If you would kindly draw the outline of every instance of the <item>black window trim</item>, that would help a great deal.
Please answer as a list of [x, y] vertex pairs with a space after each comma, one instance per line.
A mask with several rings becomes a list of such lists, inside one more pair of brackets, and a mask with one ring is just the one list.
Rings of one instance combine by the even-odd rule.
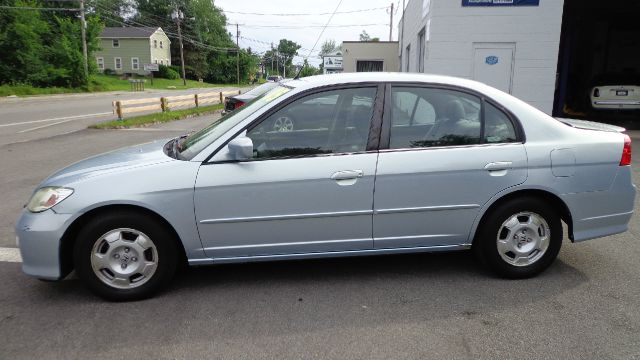
[[[517, 143], [526, 144], [526, 137], [520, 121], [514, 114], [495, 100], [477, 91], [464, 87], [448, 84], [435, 83], [413, 82], [387, 82], [385, 86], [385, 109], [382, 121], [382, 130], [380, 140], [380, 151], [388, 152], [395, 151], [413, 151], [430, 149], [434, 149], [487, 146], [515, 144]], [[479, 98], [481, 107], [481, 125], [480, 142], [477, 144], [446, 146], [423, 147], [390, 149], [391, 118], [391, 114], [392, 89], [397, 87], [414, 88], [423, 88], [447, 90], [459, 92]], [[506, 115], [513, 127], [516, 134], [516, 141], [512, 142], [486, 143], [484, 138], [485, 116], [485, 102], [487, 102]]]
[[[296, 94], [276, 105], [242, 128], [229, 138], [214, 151], [203, 161], [203, 165], [229, 163], [264, 161], [293, 159], [319, 157], [338, 156], [357, 154], [374, 153], [378, 151], [383, 120], [384, 92], [385, 82], [357, 82], [355, 83], [333, 84], [309, 89]], [[216, 154], [226, 147], [229, 142], [245, 131], [250, 131], [263, 121], [278, 111], [298, 100], [307, 96], [323, 92], [337, 90], [350, 89], [352, 88], [375, 88], [376, 92], [374, 100], [374, 106], [367, 144], [365, 151], [323, 154], [303, 155], [255, 159], [239, 160], [210, 161]]]

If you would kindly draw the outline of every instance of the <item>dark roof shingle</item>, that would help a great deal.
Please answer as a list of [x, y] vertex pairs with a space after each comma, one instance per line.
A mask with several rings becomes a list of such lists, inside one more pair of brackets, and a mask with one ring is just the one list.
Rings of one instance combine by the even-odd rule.
[[160, 28], [157, 27], [105, 27], [100, 36], [100, 38], [148, 38], [155, 32]]

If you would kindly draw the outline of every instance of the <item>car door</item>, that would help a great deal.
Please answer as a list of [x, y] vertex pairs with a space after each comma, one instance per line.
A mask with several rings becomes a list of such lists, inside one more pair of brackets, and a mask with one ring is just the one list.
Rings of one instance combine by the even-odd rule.
[[[372, 249], [372, 202], [377, 150], [367, 151], [367, 147], [372, 119], [380, 125], [381, 111], [374, 112], [377, 100], [381, 109], [381, 99], [376, 99], [378, 88], [374, 85], [326, 90], [305, 95], [270, 113], [250, 126], [241, 136], [247, 136], [253, 142], [253, 157], [244, 161], [214, 161], [201, 167], [197, 177], [194, 196], [197, 225], [207, 256], [217, 259]], [[333, 111], [327, 113], [328, 119], [318, 119], [315, 127], [306, 122], [305, 128], [295, 128], [285, 131], [273, 129], [273, 120], [285, 114], [295, 113], [304, 116], [299, 110], [319, 101], [332, 101]]]
[[440, 247], [455, 246], [468, 243], [471, 227], [482, 205], [501, 190], [524, 182], [527, 176], [527, 158], [519, 129], [513, 118], [497, 106], [478, 96], [463, 91], [423, 86], [396, 86], [389, 86], [377, 170], [374, 200], [374, 245], [376, 249], [406, 247]]

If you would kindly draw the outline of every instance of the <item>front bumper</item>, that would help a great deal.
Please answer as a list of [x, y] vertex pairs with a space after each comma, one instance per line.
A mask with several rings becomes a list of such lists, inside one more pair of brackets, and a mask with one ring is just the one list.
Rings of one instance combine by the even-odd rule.
[[22, 259], [22, 271], [28, 275], [47, 280], [60, 280], [65, 274], [62, 273], [60, 250], [61, 240], [71, 220], [72, 214], [58, 214], [51, 210], [47, 210], [40, 213], [34, 213], [24, 210], [17, 223], [15, 229]]

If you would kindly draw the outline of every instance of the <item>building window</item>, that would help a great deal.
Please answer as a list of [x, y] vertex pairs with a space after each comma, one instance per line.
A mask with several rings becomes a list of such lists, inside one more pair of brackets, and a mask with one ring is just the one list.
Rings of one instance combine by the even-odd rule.
[[157, 48], [158, 46], [157, 40], [153, 40], [153, 44], [154, 48]]
[[117, 70], [122, 70], [122, 61], [121, 57], [115, 57], [114, 60], [114, 68]]
[[112, 39], [112, 46], [113, 48], [117, 48], [121, 47], [119, 45], [119, 39]]
[[163, 46], [163, 41], [160, 41], [160, 47], [162, 50]]
[[425, 28], [423, 28], [418, 35], [418, 53], [417, 51], [418, 59], [418, 72], [423, 73], [424, 71], [425, 49], [426, 45], [425, 38]]
[[105, 69], [104, 62], [104, 58], [102, 57], [97, 57], [96, 59], [98, 68], [99, 70], [103, 70]]
[[383, 61], [379, 60], [371, 61], [373, 60], [368, 60], [360, 61], [360, 60], [356, 62], [356, 72], [382, 72], [384, 67], [383, 65]]
[[410, 72], [410, 46], [409, 44], [406, 48], [406, 67], [405, 71], [408, 72]]
[[132, 57], [131, 60], [131, 64], [132, 70], [139, 70], [139, 58], [136, 57]]

